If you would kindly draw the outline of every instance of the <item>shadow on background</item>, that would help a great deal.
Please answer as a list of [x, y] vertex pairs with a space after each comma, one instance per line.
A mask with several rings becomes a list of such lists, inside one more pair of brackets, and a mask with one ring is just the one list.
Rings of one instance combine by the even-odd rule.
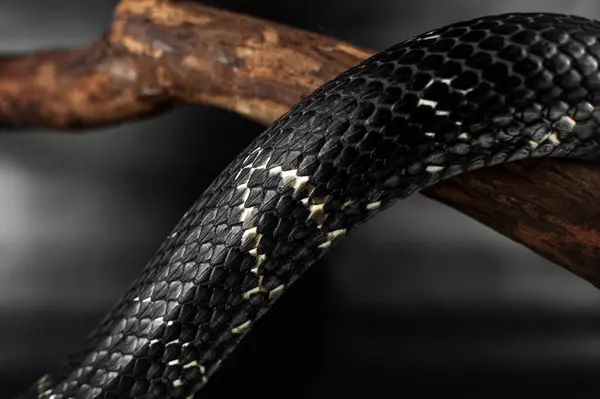
[[[456, 212], [417, 195], [384, 212], [350, 236], [311, 271], [256, 328], [230, 370], [210, 383], [206, 392], [211, 397], [229, 397], [254, 389], [264, 398], [328, 398], [366, 394], [394, 398], [415, 388], [421, 396], [440, 391], [463, 396], [506, 396], [589, 397], [600, 392], [595, 381], [600, 358], [600, 301], [594, 287]], [[75, 348], [118, 299], [173, 226], [219, 171], [264, 128], [235, 115], [206, 107], [185, 106], [161, 116], [85, 133], [34, 131], [4, 134], [0, 138], [0, 387], [0, 397], [12, 397]], [[594, 1], [386, 1], [312, 0], [303, 2], [211, 0], [204, 3], [268, 18], [326, 34], [377, 50], [427, 30], [474, 16], [512, 11], [553, 11], [600, 17], [600, 6]], [[0, 52], [12, 52], [85, 43], [101, 34], [110, 22], [114, 0], [3, 0], [0, 6]]]

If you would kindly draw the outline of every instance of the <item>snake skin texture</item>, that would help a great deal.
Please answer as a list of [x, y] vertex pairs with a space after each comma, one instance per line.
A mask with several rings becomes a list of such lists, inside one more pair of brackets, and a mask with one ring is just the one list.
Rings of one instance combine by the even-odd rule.
[[258, 320], [304, 272], [351, 231], [398, 200], [436, 182], [475, 169], [525, 158], [546, 156], [580, 158], [593, 157], [599, 152], [600, 98], [600, 22], [574, 16], [550, 14], [513, 14], [485, 17], [430, 31], [394, 46], [353, 67], [312, 93], [261, 134], [219, 175], [177, 225], [118, 304], [88, 338], [82, 350], [55, 371], [38, 380], [23, 397], [45, 399], [88, 398], [201, 398], [203, 386]]

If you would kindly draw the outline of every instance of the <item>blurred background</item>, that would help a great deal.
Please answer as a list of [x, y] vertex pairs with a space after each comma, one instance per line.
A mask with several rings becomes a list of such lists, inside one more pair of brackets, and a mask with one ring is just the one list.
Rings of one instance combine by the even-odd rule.
[[[591, 285], [455, 211], [417, 195], [384, 212], [350, 236], [312, 270], [257, 327], [228, 377], [210, 383], [206, 392], [220, 398], [257, 388], [263, 398], [334, 398], [368, 394], [395, 398], [415, 390], [420, 397], [457, 394], [463, 397], [555, 397], [588, 398], [600, 394], [597, 374], [600, 364], [600, 293]], [[33, 130], [0, 135], [0, 398], [12, 397], [75, 349], [118, 299], [182, 215], [216, 175], [263, 127], [221, 110], [187, 106], [158, 117], [80, 133]], [[422, 32], [460, 20], [488, 14], [518, 11], [553, 11], [600, 18], [600, 5], [596, 0], [412, 1], [370, 0], [313, 0], [299, 1], [213, 0], [204, 3], [267, 18], [339, 38], [376, 51]], [[99, 36], [109, 25], [116, 0], [1, 0], [0, 5], [0, 54], [83, 44]]]

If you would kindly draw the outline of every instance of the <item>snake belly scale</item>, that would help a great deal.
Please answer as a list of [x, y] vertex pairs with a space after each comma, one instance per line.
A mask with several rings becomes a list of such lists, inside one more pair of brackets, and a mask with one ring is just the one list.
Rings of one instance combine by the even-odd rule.
[[351, 231], [398, 200], [446, 178], [475, 169], [530, 157], [548, 156], [577, 158], [594, 157], [599, 151], [600, 101], [600, 23], [581, 17], [541, 13], [490, 16], [454, 24], [419, 35], [382, 51], [320, 87], [264, 131], [215, 179], [177, 225], [116, 306], [86, 340], [82, 350], [32, 385], [22, 397], [45, 399], [88, 398], [202, 398], [203, 386], [258, 320], [305, 271]]

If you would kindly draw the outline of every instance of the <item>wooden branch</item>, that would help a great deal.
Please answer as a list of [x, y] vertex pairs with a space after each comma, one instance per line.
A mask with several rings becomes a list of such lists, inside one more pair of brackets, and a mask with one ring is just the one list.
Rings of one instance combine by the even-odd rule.
[[506, 164], [461, 175], [425, 190], [424, 194], [455, 208], [550, 260], [564, 267], [600, 288], [600, 205], [598, 201], [600, 191], [600, 168], [586, 163], [563, 160], [537, 159]]
[[3, 123], [9, 125], [30, 125], [63, 128], [86, 127], [115, 122], [157, 111], [174, 102], [199, 103], [231, 110], [261, 123], [269, 124], [299, 100], [336, 75], [367, 57], [370, 53], [347, 44], [315, 34], [193, 3], [158, 0], [123, 0], [117, 8], [113, 25], [105, 37], [83, 48], [47, 51], [0, 60], [0, 113]]
[[[113, 24], [103, 39], [77, 49], [54, 50], [3, 58], [0, 62], [0, 123], [17, 126], [29, 125], [57, 128], [80, 128], [118, 122], [159, 111], [177, 102], [198, 103], [227, 109], [267, 125], [326, 81], [369, 56], [371, 52], [331, 38], [251, 17], [232, 13], [190, 2], [161, 0], [122, 0], [116, 10]], [[550, 160], [534, 160], [499, 166], [463, 175], [425, 190], [424, 194], [459, 210], [570, 270], [600, 287], [600, 200], [600, 169], [590, 164]]]

